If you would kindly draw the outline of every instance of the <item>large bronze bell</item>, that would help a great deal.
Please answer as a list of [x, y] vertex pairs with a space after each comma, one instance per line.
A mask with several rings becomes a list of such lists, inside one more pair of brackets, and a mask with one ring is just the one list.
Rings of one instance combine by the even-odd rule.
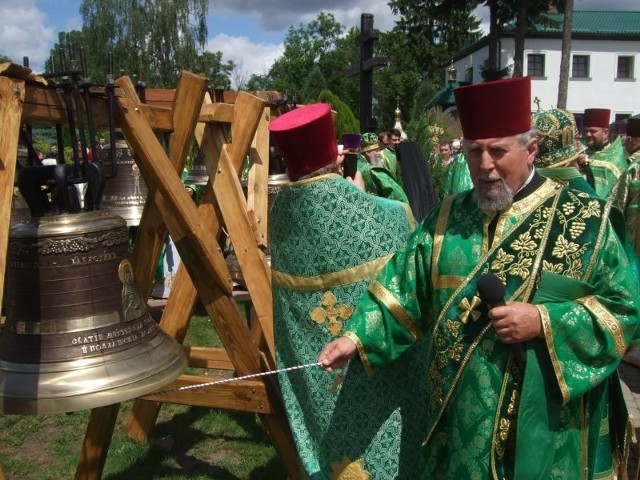
[[126, 221], [103, 210], [93, 212], [43, 217], [23, 221], [11, 227], [8, 248], [6, 283], [6, 320], [0, 331], [0, 412], [7, 414], [40, 414], [72, 411], [113, 404], [149, 393], [167, 384], [180, 375], [186, 366], [186, 360], [181, 346], [159, 329], [149, 312], [134, 283], [132, 266], [128, 258], [129, 238]]
[[[108, 209], [115, 215], [122, 216], [130, 227], [139, 225], [148, 192], [146, 184], [126, 142], [120, 134], [115, 143], [115, 155], [111, 151], [111, 145], [107, 144], [102, 153], [102, 161], [105, 171], [108, 175], [102, 195], [101, 208]], [[115, 171], [113, 162], [115, 156]], [[114, 175], [108, 174], [114, 171]]]

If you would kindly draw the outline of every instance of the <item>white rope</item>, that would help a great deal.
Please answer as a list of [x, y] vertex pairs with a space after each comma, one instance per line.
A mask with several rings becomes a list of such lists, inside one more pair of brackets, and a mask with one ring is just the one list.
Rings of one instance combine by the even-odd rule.
[[199, 384], [185, 386], [162, 390], [158, 392], [152, 393], [152, 395], [159, 395], [173, 392], [199, 389], [216, 385], [254, 378], [278, 374], [295, 370], [319, 366], [323, 366], [321, 362], [307, 364], [274, 370], [252, 374], [213, 381]]

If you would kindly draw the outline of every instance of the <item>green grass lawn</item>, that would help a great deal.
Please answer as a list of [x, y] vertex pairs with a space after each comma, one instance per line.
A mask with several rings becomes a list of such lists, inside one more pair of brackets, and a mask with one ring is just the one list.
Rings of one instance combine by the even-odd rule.
[[[254, 414], [169, 404], [163, 404], [156, 426], [148, 444], [140, 444], [127, 437], [125, 428], [133, 402], [129, 401], [122, 404], [105, 465], [103, 480], [135, 480], [158, 479], [168, 480], [199, 479], [232, 480], [236, 479], [269, 480], [286, 479], [284, 468], [264, 430], [258, 417]], [[73, 479], [75, 472], [90, 412], [82, 411], [74, 413], [36, 416], [0, 415], [0, 462], [7, 480], [56, 480]], [[220, 346], [208, 316], [194, 316], [184, 345]]]

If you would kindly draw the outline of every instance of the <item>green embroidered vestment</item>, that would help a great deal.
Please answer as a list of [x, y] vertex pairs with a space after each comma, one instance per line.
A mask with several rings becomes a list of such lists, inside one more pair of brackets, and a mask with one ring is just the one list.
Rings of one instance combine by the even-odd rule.
[[[371, 372], [409, 350], [417, 338], [425, 337], [427, 352], [419, 368], [426, 368], [429, 394], [424, 439], [426, 465], [421, 479], [559, 479], [613, 478], [613, 457], [624, 463], [629, 439], [624, 402], [619, 401], [619, 383], [615, 371], [638, 323], [638, 291], [623, 247], [608, 221], [604, 202], [583, 192], [571, 190], [547, 179], [538, 189], [495, 218], [495, 234], [491, 246], [488, 235], [491, 218], [477, 209], [470, 192], [449, 198], [413, 233], [404, 249], [398, 252], [367, 290], [345, 335], [356, 341], [364, 368]], [[539, 306], [545, 337], [528, 341], [525, 371], [514, 361], [512, 347], [501, 342], [492, 330], [476, 288], [478, 275], [491, 271], [506, 284], [506, 300], [528, 302]], [[622, 414], [608, 416], [608, 407], [622, 408]]]

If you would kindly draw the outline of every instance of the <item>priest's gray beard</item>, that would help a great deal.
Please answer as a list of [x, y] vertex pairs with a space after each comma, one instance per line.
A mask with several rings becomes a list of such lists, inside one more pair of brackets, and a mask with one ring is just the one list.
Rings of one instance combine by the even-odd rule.
[[488, 188], [486, 184], [478, 181], [474, 182], [473, 198], [480, 210], [488, 214], [493, 214], [508, 209], [513, 203], [513, 191], [507, 184], [504, 179], [489, 175], [480, 178], [477, 180], [494, 180], [499, 178], [500, 182], [492, 182]]

